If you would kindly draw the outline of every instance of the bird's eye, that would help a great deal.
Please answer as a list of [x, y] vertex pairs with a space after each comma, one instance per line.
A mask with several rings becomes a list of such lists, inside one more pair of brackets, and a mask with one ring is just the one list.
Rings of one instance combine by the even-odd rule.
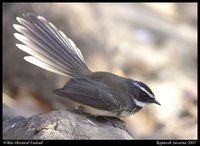
[[146, 96], [146, 94], [144, 93], [143, 94], [142, 92], [141, 97], [143, 100]]

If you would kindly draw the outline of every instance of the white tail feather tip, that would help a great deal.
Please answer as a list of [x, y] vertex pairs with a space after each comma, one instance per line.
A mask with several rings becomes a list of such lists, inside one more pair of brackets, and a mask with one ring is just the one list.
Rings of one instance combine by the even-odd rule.
[[41, 61], [36, 58], [32, 56], [25, 56], [24, 59], [28, 62], [33, 64], [39, 67], [54, 73], [60, 74], [66, 76], [67, 76], [67, 75], [60, 72], [56, 70], [50, 66]]

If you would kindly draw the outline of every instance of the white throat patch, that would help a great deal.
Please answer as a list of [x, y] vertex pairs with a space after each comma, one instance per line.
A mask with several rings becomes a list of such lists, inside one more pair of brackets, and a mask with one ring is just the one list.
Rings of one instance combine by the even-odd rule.
[[135, 99], [133, 99], [136, 105], [140, 107], [143, 107], [147, 104], [144, 102], [142, 102], [134, 98]]

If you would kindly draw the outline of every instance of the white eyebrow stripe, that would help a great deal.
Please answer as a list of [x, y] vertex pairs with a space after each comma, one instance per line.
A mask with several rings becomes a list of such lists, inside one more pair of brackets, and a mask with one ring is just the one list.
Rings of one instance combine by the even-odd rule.
[[142, 87], [137, 83], [132, 83], [135, 85], [140, 88], [140, 89], [146, 93], [152, 98], [154, 98], [154, 95], [150, 93], [143, 87]]
[[138, 100], [134, 98], [135, 99], [133, 99], [136, 105], [140, 107], [143, 107], [147, 104], [144, 102], [138, 101]]

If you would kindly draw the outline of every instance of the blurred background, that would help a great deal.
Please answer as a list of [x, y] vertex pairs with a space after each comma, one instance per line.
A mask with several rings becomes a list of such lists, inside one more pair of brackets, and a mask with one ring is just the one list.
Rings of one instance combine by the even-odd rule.
[[12, 25], [16, 23], [16, 16], [21, 17], [23, 13], [32, 12], [36, 15], [41, 15], [51, 22], [66, 34], [70, 38], [74, 41], [77, 46], [82, 52], [87, 64], [92, 71], [108, 71], [119, 75], [137, 80], [141, 80], [150, 86], [161, 106], [153, 104], [147, 106], [137, 113], [126, 120], [128, 126], [136, 139], [197, 139], [197, 3], [126, 3], [117, 3], [113, 4], [109, 3], [83, 3], [33, 3], [4, 3], [3, 6], [3, 120], [17, 116], [29, 117], [35, 114], [48, 112], [55, 110], [66, 109], [66, 105], [62, 104], [56, 95], [52, 94], [53, 89], [62, 87], [67, 82], [68, 78], [49, 72], [30, 64], [23, 59], [27, 54], [18, 49], [15, 45], [18, 41], [14, 38], [13, 34], [15, 31]]

